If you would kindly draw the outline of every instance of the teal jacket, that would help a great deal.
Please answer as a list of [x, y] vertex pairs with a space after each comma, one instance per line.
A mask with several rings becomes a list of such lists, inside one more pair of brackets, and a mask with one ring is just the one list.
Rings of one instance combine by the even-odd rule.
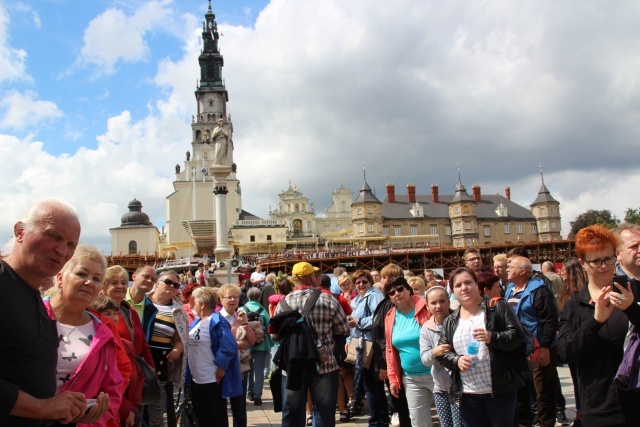
[[274, 344], [270, 336], [267, 332], [267, 328], [269, 324], [270, 318], [267, 310], [257, 301], [248, 301], [244, 306], [239, 309], [242, 310], [246, 313], [251, 312], [255, 312], [259, 313], [265, 333], [265, 338], [263, 342], [250, 347], [249, 349], [252, 351], [260, 351], [269, 352]]

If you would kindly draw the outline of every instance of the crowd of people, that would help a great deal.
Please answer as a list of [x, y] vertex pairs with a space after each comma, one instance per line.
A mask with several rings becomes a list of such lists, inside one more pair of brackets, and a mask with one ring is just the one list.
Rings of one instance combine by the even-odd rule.
[[445, 280], [429, 269], [417, 275], [391, 263], [379, 271], [360, 270], [350, 273], [338, 266], [329, 277], [304, 260], [294, 265], [290, 275], [242, 270], [239, 284], [221, 284], [202, 263], [196, 271], [156, 271], [150, 266], [141, 266], [130, 276], [122, 266], [108, 266], [99, 248], [79, 243], [81, 229], [77, 211], [62, 199], [48, 199], [34, 203], [14, 227], [14, 236], [0, 263], [0, 382], [0, 425], [29, 426], [68, 424], [132, 427], [139, 425], [175, 427], [177, 423], [174, 396], [176, 389], [190, 402], [198, 425], [228, 426], [230, 414], [234, 427], [247, 426], [247, 403], [262, 406], [267, 377], [284, 426], [331, 426], [366, 414], [369, 426], [432, 426], [432, 405], [442, 426], [539, 426], [569, 425], [556, 366], [567, 363], [573, 380], [577, 416], [573, 426], [634, 426], [640, 404], [640, 225], [624, 224], [613, 230], [595, 224], [578, 231], [575, 243], [576, 258], [567, 258], [560, 269], [548, 260], [536, 272], [525, 248], [519, 247], [493, 258], [493, 266], [484, 266], [480, 252], [471, 248], [464, 253], [465, 266], [456, 269]]

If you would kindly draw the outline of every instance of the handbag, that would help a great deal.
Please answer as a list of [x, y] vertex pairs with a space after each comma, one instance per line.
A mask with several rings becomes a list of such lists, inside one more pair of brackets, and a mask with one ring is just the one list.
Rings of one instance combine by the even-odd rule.
[[141, 356], [135, 356], [136, 361], [144, 377], [144, 381], [141, 405], [147, 405], [161, 398], [161, 388], [155, 369], [148, 364]]
[[[190, 390], [190, 387], [185, 385], [183, 388], [183, 397], [182, 402], [179, 403], [176, 412], [176, 416], [177, 426], [182, 427], [198, 427], [197, 421], [193, 407]], [[180, 397], [180, 391], [178, 395], [178, 401]]]
[[373, 343], [362, 338], [352, 338], [349, 344], [347, 354], [345, 361], [349, 363], [355, 364], [358, 356], [358, 352], [361, 351], [362, 353], [362, 367], [366, 369], [370, 367], [373, 354]]

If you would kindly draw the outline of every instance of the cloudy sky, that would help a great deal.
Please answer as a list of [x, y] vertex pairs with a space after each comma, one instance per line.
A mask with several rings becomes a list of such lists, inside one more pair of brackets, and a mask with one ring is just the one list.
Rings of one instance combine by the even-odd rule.
[[[599, 1], [568, 2], [451, 0], [447, 1], [383, 0], [213, 0], [213, 9], [222, 34], [220, 45], [225, 61], [223, 72], [230, 99], [228, 108], [234, 123], [235, 160], [242, 185], [244, 209], [264, 218], [290, 180], [314, 202], [318, 213], [330, 205], [331, 193], [342, 182], [356, 193], [362, 184], [362, 163], [366, 162], [367, 180], [382, 200], [385, 183], [394, 182], [398, 193], [413, 182], [420, 194], [430, 193], [430, 184], [439, 183], [441, 193], [453, 193], [459, 161], [464, 186], [481, 185], [483, 193], [502, 193], [510, 185], [513, 200], [528, 207], [540, 187], [539, 163], [543, 164], [545, 183], [561, 204], [563, 235], [569, 232], [569, 222], [586, 209], [609, 209], [621, 219], [627, 207], [638, 207], [637, 189], [640, 185], [640, 4], [636, 2]], [[63, 196], [80, 210], [84, 240], [110, 252], [109, 228], [118, 226], [129, 201], [135, 196], [158, 228], [166, 220], [165, 197], [171, 193], [174, 168], [190, 147], [190, 117], [196, 110], [194, 91], [198, 75], [201, 23], [208, 2], [201, 0], [91, 0], [0, 0], [0, 205], [0, 241], [8, 240], [13, 224], [32, 201], [49, 196]]]

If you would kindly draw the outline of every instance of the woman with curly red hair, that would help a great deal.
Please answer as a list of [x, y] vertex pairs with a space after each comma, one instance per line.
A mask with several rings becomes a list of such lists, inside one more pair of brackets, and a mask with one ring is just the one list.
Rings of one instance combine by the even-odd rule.
[[588, 282], [584, 288], [565, 303], [560, 314], [558, 352], [561, 359], [575, 366], [577, 385], [581, 402], [580, 419], [585, 426], [626, 426], [637, 425], [632, 418], [640, 404], [640, 394], [618, 389], [613, 380], [622, 361], [626, 335], [629, 330], [629, 322], [636, 328], [640, 327], [640, 306], [635, 303], [630, 284], [622, 285], [614, 282], [614, 272], [618, 239], [610, 230], [598, 225], [594, 225], [580, 230], [576, 236], [575, 250], [580, 262], [586, 271]]

